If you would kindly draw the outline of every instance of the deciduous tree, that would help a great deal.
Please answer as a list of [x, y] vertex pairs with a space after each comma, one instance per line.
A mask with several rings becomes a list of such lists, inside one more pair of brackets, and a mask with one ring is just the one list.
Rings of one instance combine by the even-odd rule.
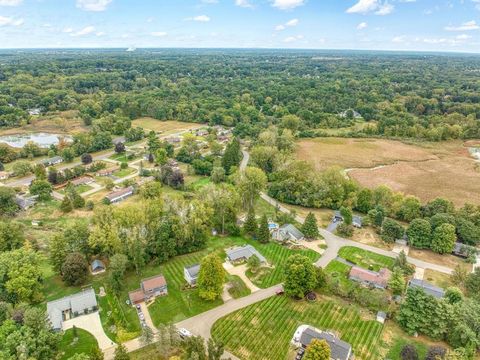
[[316, 283], [316, 275], [315, 268], [311, 261], [308, 257], [298, 254], [290, 256], [287, 260], [285, 265], [284, 280], [284, 290], [287, 295], [298, 298], [302, 298], [306, 293], [315, 289]]
[[204, 299], [211, 301], [217, 298], [222, 295], [223, 290], [223, 286], [225, 279], [225, 271], [223, 268], [220, 258], [215, 254], [210, 254], [203, 258], [201, 262], [197, 285], [199, 290], [199, 296]]

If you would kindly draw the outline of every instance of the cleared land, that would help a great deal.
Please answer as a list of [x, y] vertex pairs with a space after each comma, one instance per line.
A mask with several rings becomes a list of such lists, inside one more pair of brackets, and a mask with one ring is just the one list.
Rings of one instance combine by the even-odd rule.
[[335, 165], [346, 169], [349, 175], [361, 185], [371, 188], [381, 185], [386, 185], [397, 191], [418, 196], [423, 202], [442, 196], [450, 199], [458, 205], [462, 205], [466, 202], [480, 203], [480, 176], [477, 161], [471, 157], [466, 146], [460, 141], [429, 143], [409, 144], [394, 140], [372, 139], [318, 138], [302, 140], [298, 142], [297, 156], [301, 159], [312, 162], [319, 171]]
[[178, 132], [187, 130], [194, 129], [204, 126], [203, 124], [182, 122], [178, 121], [170, 121], [172, 120], [164, 121], [155, 119], [153, 118], [145, 117], [134, 120], [132, 123], [133, 126], [141, 127], [147, 130], [152, 130], [156, 132], [160, 132], [164, 135], [172, 134]]
[[215, 323], [212, 332], [214, 338], [223, 342], [228, 350], [243, 359], [262, 360], [273, 360], [284, 359], [290, 348], [290, 341], [298, 325], [309, 324], [321, 329], [328, 329], [337, 333], [342, 340], [349, 342], [352, 346], [357, 359], [379, 359], [380, 341], [382, 325], [372, 319], [371, 315], [362, 312], [355, 306], [346, 304], [333, 298], [320, 298], [314, 303], [303, 301], [295, 301], [283, 296], [281, 297], [276, 296], [242, 309], [221, 319]]

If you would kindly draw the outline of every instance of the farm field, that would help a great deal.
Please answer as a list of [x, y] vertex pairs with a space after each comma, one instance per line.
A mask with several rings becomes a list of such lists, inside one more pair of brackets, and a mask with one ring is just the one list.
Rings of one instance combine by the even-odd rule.
[[212, 332], [214, 338], [223, 342], [228, 350], [243, 359], [260, 360], [273, 360], [284, 359], [290, 348], [290, 341], [295, 331], [299, 325], [308, 324], [318, 328], [333, 331], [339, 335], [341, 339], [351, 344], [356, 358], [361, 360], [380, 359], [380, 339], [382, 331], [382, 325], [374, 320], [372, 316], [363, 312], [353, 305], [348, 306], [333, 298], [320, 298], [315, 302], [296, 301], [283, 297], [273, 297], [240, 310], [221, 319], [215, 323]]
[[60, 360], [65, 360], [70, 358], [74, 355], [80, 353], [89, 355], [91, 351], [98, 347], [97, 341], [93, 335], [83, 329], [77, 328], [77, 339], [74, 338], [73, 328], [66, 330], [59, 344], [59, 348], [62, 353]]
[[201, 124], [195, 123], [189, 123], [177, 121], [167, 120], [169, 121], [163, 121], [151, 118], [145, 117], [144, 118], [140, 118], [133, 121], [131, 125], [141, 127], [148, 131], [152, 130], [156, 132], [162, 132], [162, 135], [166, 135], [174, 133], [191, 129], [196, 129], [205, 125]]
[[357, 181], [360, 185], [371, 188], [381, 185], [386, 185], [397, 191], [417, 196], [424, 202], [442, 196], [452, 200], [456, 205], [460, 206], [467, 202], [480, 204], [480, 188], [478, 164], [470, 155], [466, 146], [461, 141], [453, 141], [438, 143], [427, 143], [409, 144], [394, 140], [372, 139], [318, 138], [298, 141], [297, 158], [312, 162], [319, 171], [331, 166], [336, 165], [348, 170], [349, 176]]
[[392, 269], [395, 261], [393, 258], [388, 257], [374, 253], [369, 251], [354, 247], [347, 247], [349, 246], [339, 249], [338, 256], [365, 269], [369, 269], [374, 271], [378, 271], [382, 268], [387, 268]]

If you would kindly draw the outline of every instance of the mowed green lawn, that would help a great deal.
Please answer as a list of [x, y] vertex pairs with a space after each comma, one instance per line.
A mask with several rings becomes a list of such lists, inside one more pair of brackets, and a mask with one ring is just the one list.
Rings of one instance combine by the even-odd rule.
[[215, 323], [212, 332], [214, 338], [223, 342], [228, 350], [240, 358], [252, 360], [275, 360], [284, 359], [290, 347], [290, 342], [295, 331], [299, 325], [306, 324], [314, 326], [320, 329], [333, 331], [339, 335], [341, 339], [352, 345], [356, 359], [371, 360], [380, 358], [382, 325], [374, 320], [366, 320], [364, 316], [356, 306], [341, 302], [333, 298], [320, 298], [314, 303], [303, 301], [298, 302], [283, 296], [275, 296], [226, 316]]
[[374, 253], [369, 251], [354, 247], [348, 247], [348, 246], [340, 249], [338, 256], [361, 267], [365, 269], [369, 269], [374, 271], [378, 271], [382, 268], [387, 268], [392, 269], [396, 259]]
[[59, 344], [59, 349], [62, 354], [60, 359], [63, 360], [69, 359], [71, 357], [76, 354], [85, 354], [89, 355], [91, 351], [98, 347], [97, 341], [93, 335], [83, 329], [77, 328], [77, 338], [74, 338], [73, 329], [66, 330]]

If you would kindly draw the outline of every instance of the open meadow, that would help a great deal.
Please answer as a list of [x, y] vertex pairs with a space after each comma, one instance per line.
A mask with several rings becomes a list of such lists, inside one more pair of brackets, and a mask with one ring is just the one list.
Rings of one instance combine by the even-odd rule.
[[132, 123], [133, 126], [141, 127], [148, 131], [152, 130], [163, 135], [173, 134], [174, 133], [187, 130], [200, 128], [205, 125], [201, 124], [195, 123], [189, 123], [169, 120], [165, 121], [159, 120], [152, 118], [148, 117], [144, 117], [134, 120]]
[[437, 197], [445, 197], [453, 201], [458, 207], [467, 202], [480, 204], [480, 175], [478, 162], [470, 156], [468, 149], [461, 141], [455, 141], [432, 143], [420, 143], [410, 144], [394, 140], [374, 139], [317, 138], [315, 139], [305, 139], [298, 142], [297, 158], [311, 162], [320, 171], [332, 166], [339, 166], [345, 170], [349, 176], [357, 181], [360, 185], [371, 188], [381, 185], [386, 185], [397, 191], [417, 196], [423, 201], [428, 201]]

